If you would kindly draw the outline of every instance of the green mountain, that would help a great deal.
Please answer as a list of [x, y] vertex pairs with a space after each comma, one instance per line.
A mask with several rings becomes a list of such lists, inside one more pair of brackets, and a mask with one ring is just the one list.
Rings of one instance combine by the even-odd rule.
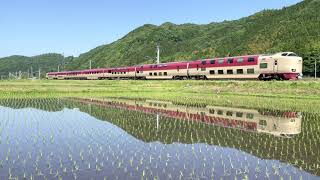
[[21, 70], [21, 72], [23, 77], [27, 77], [28, 72], [30, 73], [28, 77], [31, 77], [31, 71], [33, 75], [34, 76], [38, 76], [39, 67], [40, 69], [41, 75], [44, 76], [46, 72], [55, 71], [57, 71], [58, 66], [60, 66], [61, 70], [63, 70], [63, 64], [66, 64], [65, 65], [69, 63], [73, 60], [73, 57], [64, 57], [60, 54], [50, 53], [49, 54], [45, 54], [37, 56], [30, 57], [22, 56], [12, 56], [4, 58], [0, 58], [0, 76], [5, 77], [7, 77], [9, 73], [11, 73], [15, 75], [20, 73]]
[[161, 62], [165, 62], [187, 60], [250, 54], [270, 53], [284, 51], [294, 51], [304, 58], [304, 74], [312, 74], [314, 67], [314, 57], [320, 57], [320, 0], [305, 0], [293, 6], [283, 8], [279, 10], [265, 10], [251, 16], [232, 21], [226, 21], [218, 23], [212, 23], [204, 25], [190, 24], [186, 24], [178, 25], [170, 23], [165, 23], [159, 26], [148, 24], [134, 30], [122, 38], [110, 44], [100, 46], [75, 58], [71, 57], [65, 58], [57, 54], [49, 54], [32, 57], [14, 56], [0, 59], [0, 74], [8, 75], [8, 72], [23, 71], [27, 71], [31, 66], [35, 69], [41, 68], [45, 71], [56, 71], [59, 64], [69, 70], [88, 69], [90, 59], [92, 63], [93, 68], [97, 68], [136, 65], [146, 63], [154, 63], [155, 51], [156, 45], [159, 43], [161, 47]]
[[309, 73], [313, 71], [312, 61], [308, 57], [320, 52], [320, 0], [306, 0], [295, 5], [278, 10], [265, 10], [248, 17], [233, 21], [226, 21], [219, 23], [213, 23], [205, 25], [187, 24], [177, 25], [170, 23], [165, 23], [160, 26], [147, 24], [134, 30], [124, 37], [110, 44], [100, 46], [88, 52], [81, 55], [72, 63], [67, 67], [70, 69], [84, 69], [89, 67], [89, 60], [92, 60], [93, 67], [110, 67], [132, 65], [155, 62], [150, 58], [145, 57], [155, 57], [155, 47], [158, 42], [161, 46], [161, 62], [188, 60], [193, 60], [201, 58], [209, 58], [221, 56], [229, 56], [249, 54], [267, 53], [283, 51], [293, 51], [304, 57], [305, 61], [305, 72]]

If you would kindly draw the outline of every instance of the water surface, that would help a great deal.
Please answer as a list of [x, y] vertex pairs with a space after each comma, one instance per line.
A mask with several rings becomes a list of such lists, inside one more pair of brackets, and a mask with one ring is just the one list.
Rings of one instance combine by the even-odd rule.
[[263, 179], [267, 178], [272, 179], [317, 179], [320, 174], [320, 144], [319, 114], [277, 111], [264, 109], [247, 109], [227, 107], [209, 106], [203, 108], [179, 106], [169, 102], [163, 102], [148, 100], [101, 99], [82, 99], [68, 98], [66, 99], [10, 99], [0, 101], [0, 179], [18, 178], [39, 179], [139, 179], [210, 179], [214, 178], [233, 179], [238, 178]]

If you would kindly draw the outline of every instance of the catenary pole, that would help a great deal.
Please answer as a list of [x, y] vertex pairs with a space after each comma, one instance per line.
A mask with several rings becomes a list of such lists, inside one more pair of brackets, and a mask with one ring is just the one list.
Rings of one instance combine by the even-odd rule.
[[315, 58], [315, 62], [314, 67], [315, 65], [314, 70], [315, 68], [315, 74], [314, 75], [316, 80], [317, 78], [317, 58]]
[[157, 48], [157, 64], [160, 64], [160, 45], [158, 43]]

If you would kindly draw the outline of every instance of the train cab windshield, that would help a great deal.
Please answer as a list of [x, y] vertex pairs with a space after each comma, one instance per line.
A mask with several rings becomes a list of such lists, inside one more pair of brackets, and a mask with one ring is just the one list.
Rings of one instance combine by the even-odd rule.
[[296, 56], [298, 55], [294, 53], [290, 53], [290, 54], [287, 55], [289, 56]]
[[290, 56], [297, 57], [298, 55], [294, 53], [282, 53], [281, 56]]

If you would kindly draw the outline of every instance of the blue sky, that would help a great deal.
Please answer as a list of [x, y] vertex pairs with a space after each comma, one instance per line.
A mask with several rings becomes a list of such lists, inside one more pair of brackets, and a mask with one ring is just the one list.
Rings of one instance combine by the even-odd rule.
[[165, 22], [171, 22], [179, 24], [186, 23], [193, 23], [204, 24], [212, 22], [219, 22], [225, 20], [232, 20], [247, 16], [265, 9], [272, 9], [292, 5], [302, 0], [270, 0], [266, 1], [256, 0], [226, 0], [222, 1], [212, 0], [122, 0], [109, 1], [105, 0], [1, 0], [0, 5], [0, 57], [12, 55], [25, 55], [30, 56], [50, 52], [63, 53], [67, 56], [72, 55], [76, 56], [100, 45], [110, 43], [120, 38], [139, 26], [147, 23], [159, 25]]

